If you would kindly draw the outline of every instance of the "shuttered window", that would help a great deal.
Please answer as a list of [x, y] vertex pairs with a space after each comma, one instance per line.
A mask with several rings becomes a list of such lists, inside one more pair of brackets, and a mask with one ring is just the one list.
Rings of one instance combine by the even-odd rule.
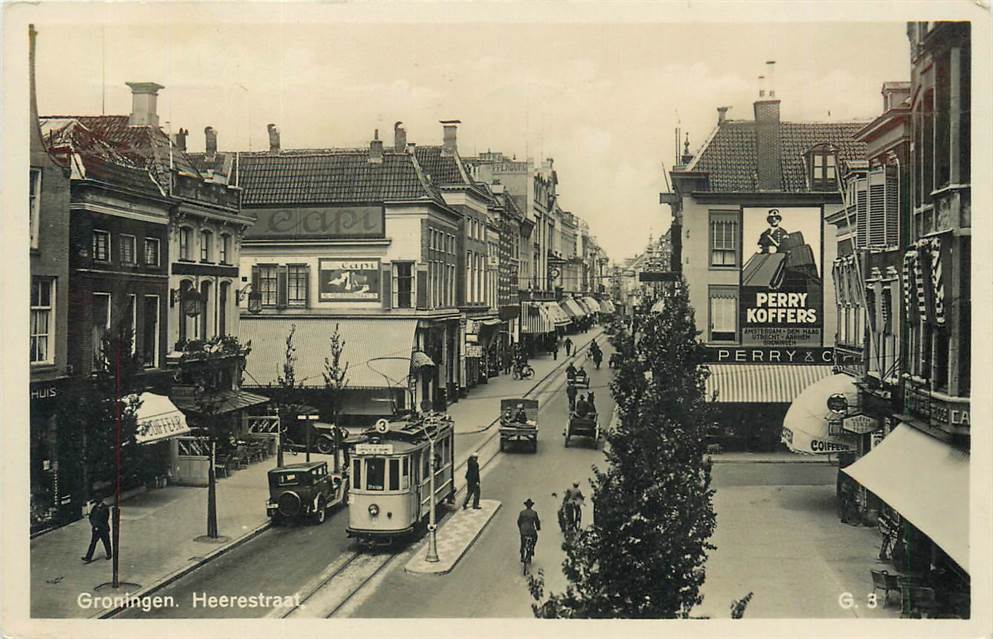
[[867, 179], [861, 178], [856, 181], [856, 207], [857, 245], [860, 249], [866, 247], [868, 243], [868, 204]]
[[287, 287], [288, 285], [287, 297], [288, 305], [293, 306], [308, 306], [309, 300], [309, 266], [305, 265], [296, 264], [287, 266]]
[[727, 267], [737, 265], [738, 232], [738, 217], [736, 212], [710, 212], [710, 224], [711, 266]]

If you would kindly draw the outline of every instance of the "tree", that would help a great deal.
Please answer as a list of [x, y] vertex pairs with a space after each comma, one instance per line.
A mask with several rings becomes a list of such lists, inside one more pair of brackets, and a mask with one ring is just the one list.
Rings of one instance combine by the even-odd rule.
[[329, 420], [337, 425], [337, 419], [341, 406], [341, 392], [347, 384], [348, 361], [342, 364], [341, 359], [346, 344], [340, 334], [340, 324], [336, 323], [335, 328], [329, 339], [329, 357], [325, 358], [325, 369], [323, 373], [326, 388], [328, 392]]
[[713, 417], [704, 397], [704, 349], [699, 344], [685, 285], [663, 291], [663, 312], [647, 314], [640, 319], [637, 335], [621, 328], [611, 341], [623, 359], [611, 386], [620, 416], [618, 429], [608, 434], [607, 469], [594, 468], [593, 488], [594, 522], [564, 543], [567, 555], [562, 567], [568, 582], [565, 592], [545, 596], [542, 573], [530, 580], [534, 615], [543, 618], [686, 618], [702, 600], [699, 590], [705, 578], [704, 563], [715, 524], [709, 466], [705, 459], [704, 435]]
[[283, 466], [283, 437], [290, 419], [295, 417], [297, 413], [296, 380], [295, 376], [296, 348], [294, 344], [296, 325], [292, 324], [289, 332], [285, 341], [285, 351], [281, 374], [277, 376], [276, 386], [269, 385], [271, 395], [274, 400], [278, 418], [280, 435], [277, 450], [277, 466]]

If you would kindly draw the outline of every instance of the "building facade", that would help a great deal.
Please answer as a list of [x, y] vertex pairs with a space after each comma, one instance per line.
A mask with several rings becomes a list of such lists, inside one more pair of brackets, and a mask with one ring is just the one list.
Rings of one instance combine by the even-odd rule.
[[843, 206], [837, 168], [841, 162], [862, 158], [865, 146], [852, 137], [865, 123], [853, 122], [810, 123], [780, 121], [780, 100], [763, 92], [754, 104], [754, 120], [727, 120], [725, 108], [718, 109], [718, 123], [695, 157], [687, 153], [671, 172], [674, 195], [662, 198], [672, 207], [672, 262], [686, 279], [696, 321], [711, 358], [707, 392], [718, 404], [722, 427], [712, 435], [727, 447], [766, 450], [777, 448], [782, 437], [789, 448], [832, 448], [837, 445], [817, 432], [811, 436], [782, 428], [788, 407], [806, 386], [832, 374], [834, 325], [834, 285], [825, 275], [825, 264], [833, 264], [837, 244], [824, 240], [835, 230], [825, 219]]

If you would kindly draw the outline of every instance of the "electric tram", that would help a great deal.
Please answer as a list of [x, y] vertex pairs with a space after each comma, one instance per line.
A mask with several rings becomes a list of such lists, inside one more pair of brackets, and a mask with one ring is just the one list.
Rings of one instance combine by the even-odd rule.
[[[379, 420], [375, 426], [363, 433], [362, 441], [355, 443], [352, 450], [350, 487], [348, 501], [349, 518], [347, 535], [367, 542], [389, 544], [396, 539], [421, 534], [425, 531], [432, 503], [435, 507], [445, 501], [454, 502], [454, 423], [449, 415], [442, 413], [427, 413], [399, 421]], [[433, 500], [431, 493], [431, 448], [434, 452], [435, 480]]]

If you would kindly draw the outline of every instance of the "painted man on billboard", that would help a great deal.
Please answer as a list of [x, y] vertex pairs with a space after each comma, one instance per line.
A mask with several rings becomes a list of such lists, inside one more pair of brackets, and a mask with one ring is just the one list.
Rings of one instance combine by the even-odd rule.
[[787, 236], [787, 232], [780, 225], [782, 218], [779, 209], [771, 209], [767, 217], [769, 227], [762, 232], [758, 241], [758, 245], [760, 248], [760, 253], [766, 254], [780, 252], [782, 241]]

